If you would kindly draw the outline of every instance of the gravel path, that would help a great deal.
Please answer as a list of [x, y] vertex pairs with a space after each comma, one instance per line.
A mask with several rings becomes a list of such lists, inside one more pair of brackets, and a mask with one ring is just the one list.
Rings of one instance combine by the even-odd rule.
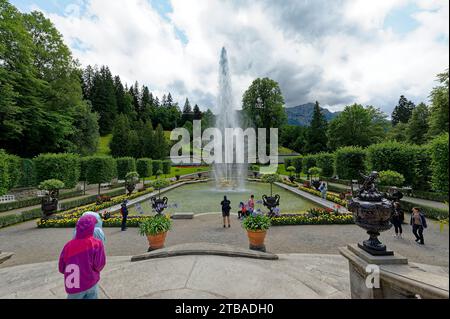
[[[368, 237], [363, 230], [354, 225], [312, 225], [308, 226], [284, 226], [272, 227], [269, 231], [266, 241], [267, 250], [276, 254], [289, 253], [339, 254], [338, 248], [364, 240]], [[63, 246], [71, 237], [73, 229], [37, 229], [35, 220], [6, 228], [0, 230], [0, 250], [14, 252], [15, 256], [0, 266], [0, 268], [16, 265], [56, 260]], [[222, 219], [220, 214], [205, 214], [196, 216], [193, 220], [174, 220], [173, 228], [168, 235], [166, 246], [184, 243], [201, 242], [221, 243], [248, 248], [248, 239], [236, 216], [232, 215], [232, 228], [223, 229], [222, 225]], [[430, 220], [429, 227], [424, 233], [426, 245], [421, 247], [415, 243], [409, 225], [404, 225], [404, 239], [392, 238], [393, 230], [381, 234], [381, 239], [389, 248], [406, 257], [411, 261], [445, 267], [448, 272], [449, 264], [449, 231], [447, 225], [442, 233], [437, 223]], [[117, 228], [105, 228], [107, 239], [106, 248], [108, 256], [126, 256], [138, 254], [145, 252], [147, 248], [146, 238], [140, 237], [136, 229], [130, 227], [127, 232], [122, 232]]]

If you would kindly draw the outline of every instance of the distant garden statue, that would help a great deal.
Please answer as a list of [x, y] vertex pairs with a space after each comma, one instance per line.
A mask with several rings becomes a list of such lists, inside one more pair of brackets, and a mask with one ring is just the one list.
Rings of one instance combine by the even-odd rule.
[[268, 216], [271, 217], [275, 216], [274, 209], [279, 206], [280, 202], [280, 198], [279, 194], [273, 195], [273, 183], [281, 181], [280, 180], [280, 176], [277, 174], [267, 174], [262, 176], [262, 181], [266, 183], [270, 183], [271, 188], [270, 195], [271, 196], [264, 195], [262, 196], [263, 204], [263, 205], [269, 209], [269, 211]]
[[161, 189], [167, 187], [171, 184], [168, 180], [164, 179], [158, 179], [151, 184], [153, 188], [158, 190], [159, 192], [158, 197], [155, 196], [151, 197], [150, 202], [151, 200], [152, 205], [152, 209], [159, 215], [161, 215], [164, 210], [164, 209], [168, 207], [168, 198], [166, 197], [161, 198]]
[[58, 208], [58, 202], [59, 190], [64, 188], [65, 184], [61, 181], [56, 179], [52, 179], [41, 182], [38, 187], [41, 190], [46, 190], [46, 195], [42, 199], [41, 203], [41, 207], [44, 217], [47, 218], [57, 212]]

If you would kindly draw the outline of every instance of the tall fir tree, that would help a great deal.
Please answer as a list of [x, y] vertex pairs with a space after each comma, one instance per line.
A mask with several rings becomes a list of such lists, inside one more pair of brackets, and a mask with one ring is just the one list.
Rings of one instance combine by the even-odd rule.
[[392, 115], [392, 125], [396, 126], [395, 125], [401, 122], [402, 123], [408, 123], [409, 120], [412, 114], [412, 112], [415, 107], [414, 103], [408, 100], [405, 96], [401, 95], [398, 104], [394, 109]]
[[202, 112], [201, 112], [199, 107], [196, 103], [193, 109], [194, 116], [193, 117], [194, 120], [201, 120], [202, 118]]
[[168, 154], [168, 145], [165, 137], [163, 128], [161, 124], [159, 124], [156, 129], [154, 135], [153, 144], [154, 148], [153, 151], [153, 159], [160, 160], [165, 159]]
[[99, 115], [99, 131], [102, 136], [111, 133], [114, 126], [114, 121], [117, 114], [117, 106], [114, 82], [110, 71], [108, 67], [102, 66], [99, 71], [95, 75], [91, 101], [93, 108]]
[[428, 107], [423, 103], [421, 103], [414, 108], [412, 115], [407, 125], [406, 132], [407, 142], [420, 145], [426, 143], [429, 126], [429, 112]]
[[131, 151], [130, 142], [130, 127], [131, 129], [130, 123], [126, 115], [121, 114], [117, 116], [112, 134], [112, 137], [109, 145], [110, 149], [110, 152], [113, 157], [120, 157], [129, 156]]
[[186, 122], [191, 121], [192, 121], [193, 117], [192, 109], [188, 98], [186, 98], [182, 113], [181, 121], [180, 125], [184, 125]]
[[326, 132], [327, 134], [328, 125], [327, 121], [325, 117], [322, 113], [319, 103], [316, 101], [315, 105], [312, 119], [306, 135], [306, 149], [308, 153], [317, 153], [327, 151], [327, 137]]

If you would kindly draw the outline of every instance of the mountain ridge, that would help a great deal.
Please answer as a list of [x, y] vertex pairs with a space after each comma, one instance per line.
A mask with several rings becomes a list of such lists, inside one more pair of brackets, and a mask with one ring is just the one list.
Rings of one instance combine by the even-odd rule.
[[[315, 103], [308, 103], [290, 107], [286, 107], [285, 110], [287, 117], [287, 121], [289, 125], [305, 126], [309, 126], [313, 116], [314, 109]], [[322, 113], [325, 117], [328, 122], [337, 117], [340, 112], [332, 112], [325, 108], [321, 108]]]

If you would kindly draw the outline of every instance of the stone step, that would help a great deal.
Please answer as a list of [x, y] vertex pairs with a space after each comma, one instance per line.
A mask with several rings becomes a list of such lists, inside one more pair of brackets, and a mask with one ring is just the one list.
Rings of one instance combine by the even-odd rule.
[[0, 264], [6, 261], [11, 258], [14, 254], [15, 253], [4, 252], [0, 251]]
[[184, 212], [180, 213], [176, 213], [171, 216], [172, 219], [193, 219], [194, 217], [194, 213], [190, 212]]
[[191, 255], [210, 255], [230, 257], [238, 257], [267, 260], [278, 260], [278, 256], [272, 253], [262, 252], [223, 244], [207, 243], [186, 243], [156, 250], [146, 253], [140, 255], [132, 256], [131, 261], [133, 262], [157, 258], [162, 258]]

